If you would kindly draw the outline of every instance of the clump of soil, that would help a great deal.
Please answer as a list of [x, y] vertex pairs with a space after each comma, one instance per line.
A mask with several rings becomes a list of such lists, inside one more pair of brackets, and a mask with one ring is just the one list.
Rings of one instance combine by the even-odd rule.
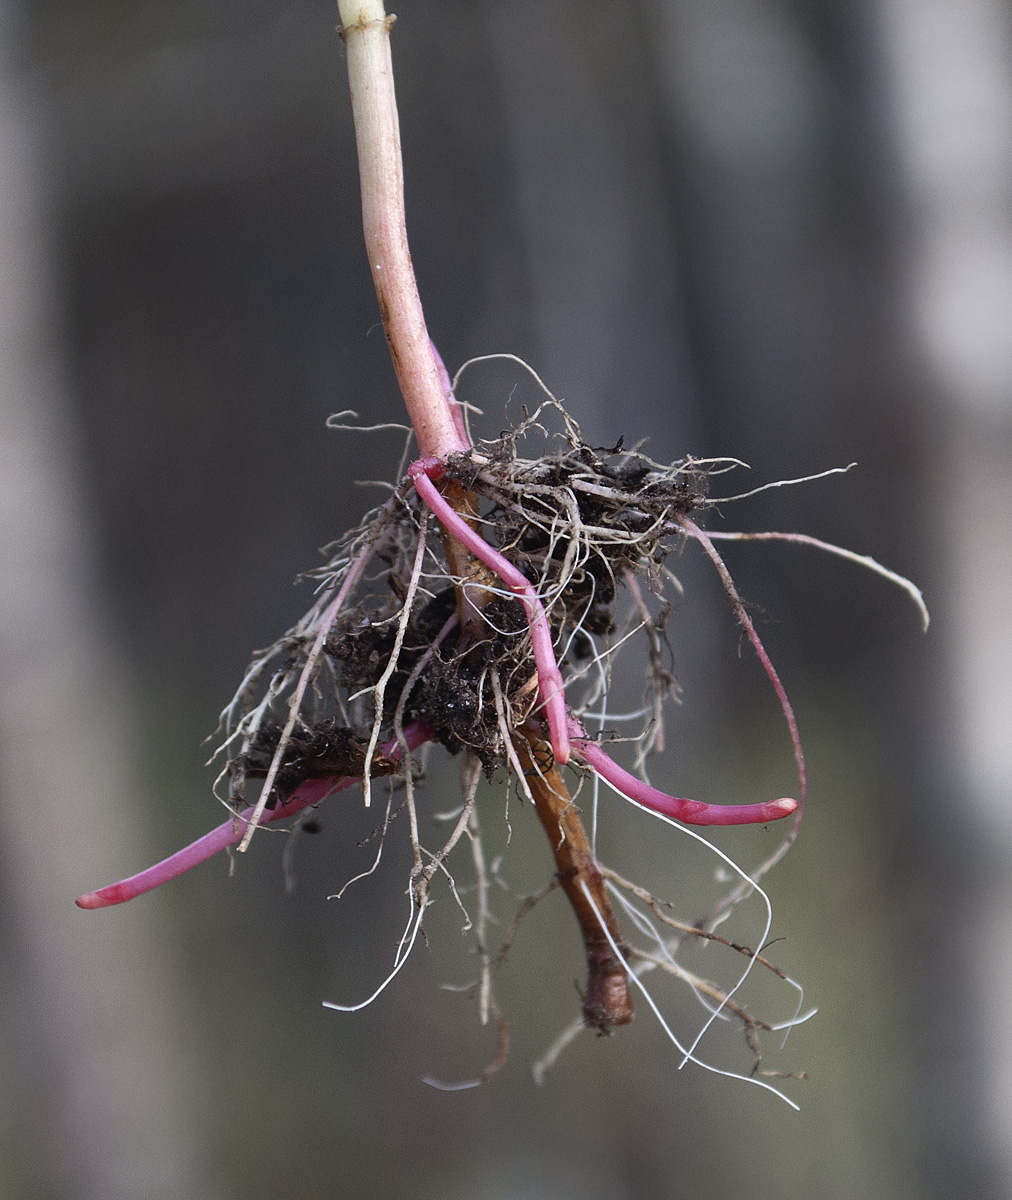
[[[492, 576], [463, 589], [481, 613], [481, 623], [447, 629], [460, 595], [430, 523], [424, 560], [410, 612], [403, 607], [411, 588], [423, 508], [406, 480], [387, 503], [332, 547], [333, 556], [325, 568], [309, 573], [330, 592], [341, 585], [354, 561], [365, 554], [370, 564], [330, 625], [282, 757], [270, 803], [287, 796], [307, 777], [390, 773], [395, 767], [375, 751], [367, 764], [368, 745], [388, 740], [409, 721], [422, 722], [451, 753], [470, 752], [488, 775], [505, 762], [503, 719], [494, 699], [493, 674], [510, 724], [516, 727], [534, 711], [538, 694], [525, 610]], [[707, 464], [690, 459], [665, 467], [619, 445], [609, 449], [590, 446], [560, 407], [564, 428], [549, 453], [530, 460], [518, 455], [518, 442], [534, 432], [546, 433], [539, 419], [547, 405], [503, 436], [447, 461], [444, 478], [471, 494], [477, 529], [535, 585], [544, 605], [564, 673], [606, 648], [616, 628], [616, 605], [624, 583], [636, 577], [660, 593], [660, 567], [680, 536], [678, 519], [707, 504]], [[317, 640], [329, 596], [325, 594], [295, 628], [254, 659], [242, 688], [223, 716], [232, 756], [226, 766], [232, 800], [241, 798], [245, 778], [263, 776], [277, 750], [291, 698]]]

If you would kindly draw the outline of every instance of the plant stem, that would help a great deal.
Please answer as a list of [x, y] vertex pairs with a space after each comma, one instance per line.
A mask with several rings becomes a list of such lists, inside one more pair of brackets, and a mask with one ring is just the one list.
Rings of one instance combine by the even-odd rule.
[[365, 243], [393, 364], [422, 455], [442, 458], [468, 449], [446, 397], [427, 331], [410, 256], [406, 233], [400, 137], [392, 68], [389, 33], [394, 18], [385, 16], [382, 0], [338, 0], [347, 50], [348, 70], [359, 160]]
[[[392, 19], [385, 15], [382, 0], [339, 0], [348, 67], [360, 169], [365, 241], [390, 352], [422, 457], [411, 472], [417, 490], [448, 531], [444, 541], [453, 574], [462, 581], [487, 579], [491, 550], [471, 525], [478, 512], [473, 495], [457, 484], [439, 490], [430, 479], [449, 455], [471, 449], [441, 375], [441, 364], [428, 337], [407, 243], [400, 141], [389, 40]], [[556, 752], [532, 725], [514, 734], [514, 745], [529, 781], [538, 814], [551, 842], [560, 879], [582, 930], [588, 961], [588, 981], [583, 1010], [586, 1023], [604, 1033], [633, 1019], [626, 973], [601, 924], [602, 919], [617, 946], [624, 947], [587, 835], [553, 759], [565, 762], [569, 752], [564, 696], [546, 619], [531, 585], [518, 573], [509, 585], [527, 607], [539, 675], [549, 683], [542, 698], [552, 731]], [[458, 584], [458, 613], [463, 633], [478, 619], [463, 583]], [[553, 761], [550, 770], [538, 769], [536, 762]]]

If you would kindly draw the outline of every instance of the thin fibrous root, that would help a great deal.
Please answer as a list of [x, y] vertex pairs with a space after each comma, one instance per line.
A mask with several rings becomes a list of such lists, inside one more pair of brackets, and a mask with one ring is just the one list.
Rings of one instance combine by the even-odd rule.
[[790, 532], [762, 531], [756, 532], [719, 531], [708, 530], [707, 534], [712, 539], [740, 541], [781, 541], [815, 548], [866, 568], [895, 584], [908, 594], [916, 607], [921, 618], [922, 631], [927, 633], [930, 623], [930, 614], [924, 599], [923, 592], [908, 578], [886, 567], [873, 558], [805, 534]]

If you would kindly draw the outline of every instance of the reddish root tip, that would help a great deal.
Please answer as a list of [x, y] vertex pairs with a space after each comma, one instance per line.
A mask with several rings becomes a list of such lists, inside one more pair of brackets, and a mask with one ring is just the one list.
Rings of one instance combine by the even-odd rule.
[[579, 723], [570, 717], [569, 731], [574, 749], [590, 768], [620, 793], [637, 804], [671, 818], [692, 825], [722, 825], [762, 824], [786, 817], [798, 808], [798, 802], [790, 798], [756, 804], [727, 806], [708, 804], [689, 799], [674, 797], [655, 789], [616, 764], [598, 744], [588, 739]]
[[[75, 903], [81, 909], [97, 909], [119, 904], [143, 894], [178, 876], [240, 840], [256, 808], [250, 806], [235, 818], [231, 818], [181, 850], [151, 867], [133, 876], [79, 897]], [[356, 776], [304, 780], [286, 802], [264, 813], [260, 823], [264, 825], [293, 815], [308, 807], [318, 804], [331, 793], [347, 789], [360, 781]], [[412, 751], [431, 737], [429, 729], [420, 722], [413, 722], [403, 730], [407, 747]], [[379, 751], [386, 758], [399, 759], [402, 752], [397, 739], [391, 739]]]

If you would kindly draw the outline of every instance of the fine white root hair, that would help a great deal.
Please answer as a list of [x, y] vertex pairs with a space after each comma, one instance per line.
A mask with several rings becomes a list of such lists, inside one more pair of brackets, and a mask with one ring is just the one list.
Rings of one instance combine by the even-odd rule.
[[763, 531], [759, 532], [736, 532], [707, 530], [710, 539], [741, 541], [779, 541], [809, 546], [837, 556], [870, 570], [898, 586], [908, 594], [916, 607], [921, 618], [922, 631], [926, 633], [930, 624], [930, 615], [922, 591], [908, 578], [886, 567], [873, 558], [811, 536], [799, 533]]
[[[765, 918], [762, 933], [757, 944], [764, 945], [772, 925], [772, 906], [767, 894], [757, 881], [723, 851], [694, 829], [673, 820], [665, 815], [646, 808], [630, 798], [622, 797], [630, 803], [704, 846], [715, 855], [741, 879], [745, 896], [752, 890], [761, 898], [765, 911]], [[679, 1068], [692, 1058], [693, 1053], [722, 1009], [723, 1004], [711, 1014], [697, 1034]], [[751, 956], [734, 986], [727, 991], [725, 999], [730, 1000], [735, 996], [751, 973], [756, 960]], [[608, 785], [619, 796], [623, 795]]]
[[393, 422], [380, 423], [364, 426], [342, 422], [344, 418], [351, 417], [359, 420], [359, 412], [349, 409], [328, 416], [325, 423], [326, 428], [333, 430], [363, 433], [369, 433], [391, 429], [408, 433], [412, 432], [411, 427], [403, 423]]
[[706, 1070], [715, 1074], [753, 1084], [771, 1092], [798, 1112], [801, 1107], [778, 1088], [764, 1080], [718, 1067], [696, 1056], [694, 1052], [703, 1034], [712, 1022], [716, 1014], [712, 1015], [689, 1048], [684, 1047], [668, 1023], [639, 975], [633, 971], [626, 957], [614, 939], [603, 917], [597, 908], [586, 884], [581, 881], [581, 887], [587, 901], [598, 920], [612, 951], [647, 1002], [668, 1038], [683, 1057], [681, 1067], [690, 1061]]
[[371, 803], [371, 768], [372, 758], [379, 741], [382, 725], [383, 704], [386, 688], [397, 666], [418, 585], [426, 549], [426, 533], [428, 513], [423, 510], [420, 520], [414, 561], [403, 606], [398, 621], [393, 650], [387, 665], [374, 688], [374, 707], [375, 715], [365, 757], [365, 772], [363, 778], [363, 802], [367, 809]]
[[331, 604], [326, 608], [319, 624], [319, 628], [293, 693], [289, 706], [289, 714], [261, 792], [245, 833], [238, 847], [239, 852], [246, 851], [265, 809], [284, 756], [285, 750], [299, 716], [305, 692], [328, 634], [342, 606], [354, 587], [372, 555], [372, 546], [362, 549], [347, 571], [345, 578]]
[[398, 946], [392, 970], [368, 998], [355, 1004], [345, 1005], [329, 1001], [322, 1001], [324, 1007], [343, 1012], [357, 1012], [371, 1005], [377, 998], [397, 976], [407, 961], [415, 944], [424, 914], [424, 906], [416, 905], [412, 896], [410, 900], [411, 912]]
[[793, 486], [819, 480], [835, 475], [848, 473], [858, 465], [855, 461], [844, 467], [830, 468], [824, 471], [792, 479], [771, 481], [748, 491], [732, 496], [715, 498], [711, 501], [715, 505], [727, 502], [742, 500], [767, 491], [787, 486]]

